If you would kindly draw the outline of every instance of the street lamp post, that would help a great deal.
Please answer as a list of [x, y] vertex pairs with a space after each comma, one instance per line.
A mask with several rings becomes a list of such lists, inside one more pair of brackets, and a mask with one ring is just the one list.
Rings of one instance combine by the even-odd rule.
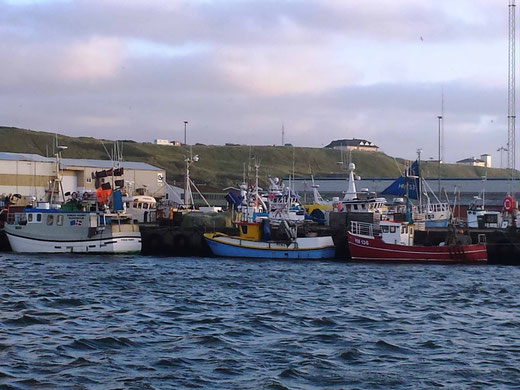
[[441, 139], [442, 119], [443, 119], [442, 115], [438, 115], [440, 116], [437, 116], [438, 120], [438, 189], [439, 199], [441, 195]]
[[188, 121], [184, 121], [184, 145], [188, 145], [187, 144], [186, 134]]

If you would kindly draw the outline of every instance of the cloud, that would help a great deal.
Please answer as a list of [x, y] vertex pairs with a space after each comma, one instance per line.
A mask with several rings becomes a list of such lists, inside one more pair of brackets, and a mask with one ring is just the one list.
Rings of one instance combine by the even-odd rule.
[[122, 64], [125, 46], [116, 38], [98, 37], [93, 37], [87, 41], [75, 43], [68, 47], [62, 61], [62, 74], [67, 79], [76, 80], [95, 80], [109, 78], [115, 75]]
[[353, 82], [356, 78], [356, 72], [349, 68], [348, 64], [337, 60], [333, 53], [333, 48], [307, 45], [305, 46], [290, 46], [283, 48], [259, 47], [256, 51], [252, 52], [246, 48], [235, 48], [219, 51], [217, 55], [220, 70], [234, 85], [251, 93], [256, 93], [264, 95], [272, 95], [306, 93], [314, 93]]
[[436, 132], [442, 89], [445, 97], [445, 129], [449, 137], [446, 148], [447, 158], [454, 160], [476, 154], [495, 151], [506, 140], [507, 4], [497, 4], [496, 0], [395, 0], [390, 2], [347, 0], [187, 0], [183, 1], [145, 0], [89, 0], [37, 2], [14, 6], [9, 2], [0, 0], [0, 51], [8, 53], [0, 64], [0, 114], [3, 124], [65, 133], [149, 141], [154, 138], [182, 139], [183, 121], [189, 119], [188, 142], [222, 144], [226, 142], [272, 144], [281, 142], [281, 125], [285, 124], [287, 142], [300, 146], [321, 146], [337, 138], [363, 137], [375, 141], [386, 153], [413, 158], [418, 147], [425, 148], [425, 155], [436, 156]]

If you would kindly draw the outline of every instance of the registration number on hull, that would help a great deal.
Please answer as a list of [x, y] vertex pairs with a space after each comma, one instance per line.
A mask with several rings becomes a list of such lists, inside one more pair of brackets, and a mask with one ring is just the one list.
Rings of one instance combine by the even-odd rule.
[[367, 246], [369, 245], [369, 241], [367, 240], [356, 238], [355, 237], [354, 241], [357, 245], [358, 244], [362, 245]]

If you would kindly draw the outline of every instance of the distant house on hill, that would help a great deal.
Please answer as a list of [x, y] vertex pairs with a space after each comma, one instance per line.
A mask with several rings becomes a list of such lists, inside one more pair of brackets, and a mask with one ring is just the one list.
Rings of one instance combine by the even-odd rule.
[[352, 138], [354, 139], [348, 139], [336, 140], [332, 141], [329, 145], [325, 146], [325, 148], [348, 151], [351, 150], [355, 150], [375, 152], [378, 150], [378, 147], [370, 141], [362, 139], [358, 139]]
[[475, 157], [468, 158], [461, 160], [460, 160], [455, 163], [462, 165], [476, 166], [483, 167], [491, 167], [491, 156], [488, 154], [483, 154], [479, 159]]
[[180, 141], [170, 141], [163, 139], [155, 139], [154, 142], [154, 144], [158, 145], [173, 146], [181, 146], [181, 145]]

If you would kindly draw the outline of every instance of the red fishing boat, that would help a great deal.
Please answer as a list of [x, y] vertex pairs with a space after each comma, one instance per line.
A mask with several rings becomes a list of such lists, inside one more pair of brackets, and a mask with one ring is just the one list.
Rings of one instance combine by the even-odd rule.
[[347, 232], [347, 236], [351, 259], [355, 261], [372, 261], [388, 263], [424, 263], [447, 264], [481, 264], [487, 262], [487, 252], [485, 243], [471, 244], [456, 243], [452, 245], [429, 246], [413, 245], [414, 228], [412, 224], [390, 221], [380, 221], [380, 233], [374, 234], [373, 225], [359, 222], [352, 222], [351, 231]]

